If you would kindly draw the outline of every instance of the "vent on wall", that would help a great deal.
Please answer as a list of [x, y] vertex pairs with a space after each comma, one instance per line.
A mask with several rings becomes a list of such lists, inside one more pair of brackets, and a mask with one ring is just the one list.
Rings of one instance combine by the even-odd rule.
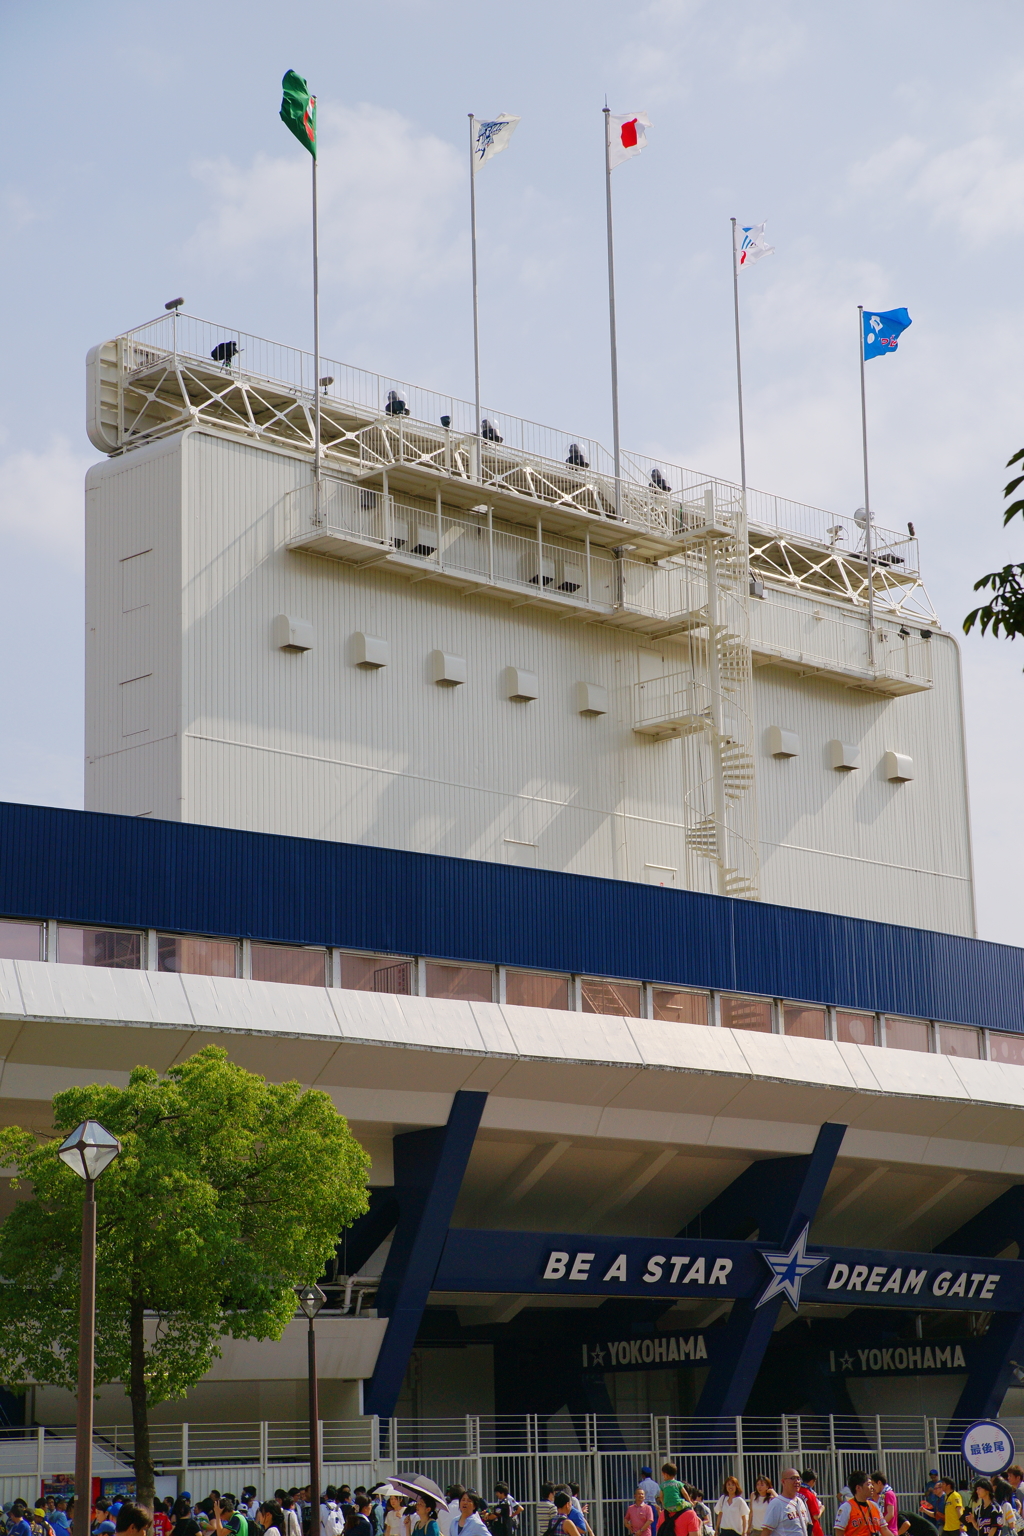
[[799, 755], [800, 745], [798, 733], [783, 728], [777, 725], [772, 725], [766, 728], [766, 749], [769, 755], [778, 758], [791, 758]]
[[539, 681], [537, 675], [520, 668], [510, 666], [505, 669], [504, 676], [506, 695], [511, 701], [524, 702], [537, 700], [539, 693]]
[[911, 780], [915, 777], [913, 759], [907, 755], [889, 750], [884, 753], [882, 766], [884, 778], [891, 782], [906, 782]]
[[313, 626], [309, 621], [281, 614], [275, 617], [272, 624], [272, 636], [273, 644], [280, 649], [292, 652], [304, 652], [313, 648], [315, 636]]
[[440, 686], [453, 687], [467, 682], [468, 672], [466, 658], [439, 650], [434, 650], [430, 656], [431, 675], [434, 682]]

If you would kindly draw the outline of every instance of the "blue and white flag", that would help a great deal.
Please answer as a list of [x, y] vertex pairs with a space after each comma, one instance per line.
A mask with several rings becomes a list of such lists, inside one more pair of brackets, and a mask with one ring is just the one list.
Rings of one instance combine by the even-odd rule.
[[737, 263], [739, 269], [753, 265], [765, 256], [774, 253], [774, 247], [768, 245], [765, 236], [765, 222], [760, 224], [747, 226], [736, 225], [734, 234]]
[[474, 119], [473, 132], [472, 165], [474, 175], [479, 167], [492, 157], [506, 148], [521, 117], [507, 114], [500, 114], [492, 119]]
[[863, 354], [865, 360], [897, 350], [899, 336], [912, 322], [907, 308], [901, 308], [885, 312], [863, 311]]

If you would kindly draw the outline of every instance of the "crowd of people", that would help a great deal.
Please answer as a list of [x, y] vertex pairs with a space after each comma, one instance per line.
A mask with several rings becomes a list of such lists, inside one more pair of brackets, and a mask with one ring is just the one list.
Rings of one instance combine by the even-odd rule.
[[[826, 1523], [813, 1469], [784, 1468], [778, 1492], [767, 1475], [758, 1476], [748, 1498], [736, 1476], [726, 1476], [718, 1499], [707, 1500], [702, 1490], [680, 1480], [676, 1463], [666, 1461], [656, 1482], [651, 1466], [642, 1466], [635, 1492], [622, 1517], [627, 1536], [828, 1536], [870, 1536], [1024, 1536], [1024, 1469], [1014, 1464], [1001, 1477], [975, 1477], [966, 1500], [954, 1482], [933, 1470], [916, 1510], [904, 1510], [883, 1471], [851, 1470], [831, 1521]], [[298, 1536], [518, 1536], [525, 1508], [503, 1481], [496, 1484], [490, 1499], [456, 1482], [443, 1491], [426, 1479], [395, 1480], [370, 1487], [327, 1486], [321, 1494], [318, 1525], [313, 1521], [309, 1487], [278, 1488], [272, 1499], [259, 1500], [255, 1486], [245, 1486], [239, 1496], [217, 1490], [197, 1502], [187, 1490], [174, 1499], [156, 1500], [152, 1511], [132, 1500], [97, 1500], [91, 1511], [90, 1536]], [[594, 1536], [578, 1483], [545, 1483], [540, 1487], [535, 1536]], [[71, 1536], [75, 1500], [51, 1495], [31, 1507], [23, 1498], [5, 1506], [0, 1536]]]
[[[816, 1476], [812, 1469], [784, 1468], [778, 1493], [767, 1475], [758, 1477], [749, 1501], [735, 1475], [725, 1477], [721, 1494], [710, 1508], [700, 1488], [680, 1482], [676, 1465], [668, 1461], [661, 1467], [661, 1482], [654, 1481], [651, 1467], [643, 1466], [633, 1499], [623, 1515], [628, 1536], [767, 1536], [823, 1536], [823, 1506], [816, 1490]], [[996, 1478], [980, 1476], [973, 1481], [967, 1503], [953, 1481], [932, 1470], [916, 1511], [903, 1510], [883, 1470], [851, 1470], [831, 1523], [833, 1536], [978, 1536], [1024, 1536], [1024, 1469], [1015, 1465]], [[556, 1525], [548, 1526], [553, 1536], [587, 1536]]]

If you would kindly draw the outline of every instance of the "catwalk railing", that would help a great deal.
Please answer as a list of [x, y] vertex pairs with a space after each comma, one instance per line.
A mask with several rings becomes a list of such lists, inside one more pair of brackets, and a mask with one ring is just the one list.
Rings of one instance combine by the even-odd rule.
[[[564, 1412], [548, 1420], [536, 1415], [324, 1421], [320, 1427], [324, 1483], [374, 1484], [395, 1473], [425, 1472], [443, 1486], [457, 1480], [490, 1496], [496, 1480], [506, 1481], [528, 1512], [522, 1536], [542, 1536], [547, 1521], [537, 1507], [543, 1482], [577, 1481], [596, 1536], [617, 1536], [641, 1468], [672, 1458], [685, 1482], [694, 1483], [710, 1498], [718, 1495], [725, 1475], [736, 1475], [746, 1491], [764, 1474], [778, 1487], [785, 1466], [813, 1469], [829, 1522], [852, 1469], [882, 1466], [904, 1512], [915, 1512], [931, 1467], [962, 1485], [970, 1475], [958, 1447], [969, 1422], [922, 1416], [800, 1416], [699, 1419], [645, 1414], [573, 1415]], [[262, 1497], [281, 1487], [301, 1486], [308, 1477], [306, 1424], [295, 1422], [152, 1425], [152, 1454], [159, 1474], [172, 1475], [198, 1499], [215, 1487], [237, 1493], [244, 1483], [253, 1483]], [[0, 1491], [3, 1501], [38, 1494], [41, 1478], [74, 1472], [74, 1428], [67, 1427], [0, 1430]], [[130, 1476], [133, 1442], [130, 1426], [97, 1427], [95, 1441], [97, 1476]], [[1018, 1443], [1024, 1435], [1024, 1420], [1003, 1420]]]
[[[335, 433], [337, 452], [349, 459], [355, 450], [362, 466], [416, 460], [446, 471], [530, 494], [542, 501], [578, 500], [585, 509], [609, 512], [615, 505], [613, 456], [596, 440], [483, 407], [488, 427], [477, 441], [475, 405], [468, 401], [324, 358], [321, 364], [325, 451], [330, 454]], [[110, 421], [121, 446], [208, 418], [252, 436], [311, 445], [315, 379], [313, 354], [195, 317], [163, 315], [116, 338], [118, 402]], [[626, 450], [621, 457], [621, 498], [625, 522], [654, 527], [673, 517], [672, 500], [696, 501], [710, 488], [717, 506], [739, 506], [740, 490], [733, 482]], [[746, 495], [749, 528], [790, 535], [837, 556], [853, 557], [864, 545], [864, 531], [853, 518], [750, 489]], [[875, 525], [873, 539], [877, 571], [880, 561], [906, 579], [916, 577], [919, 567], [916, 539]]]

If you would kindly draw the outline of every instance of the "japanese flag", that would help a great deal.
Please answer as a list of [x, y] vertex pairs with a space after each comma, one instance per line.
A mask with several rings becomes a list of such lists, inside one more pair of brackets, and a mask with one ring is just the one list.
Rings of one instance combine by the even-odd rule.
[[611, 169], [640, 153], [647, 143], [645, 129], [652, 125], [646, 113], [642, 112], [629, 117], [617, 117], [609, 113], [606, 114], [607, 124], [609, 169]]
[[763, 257], [773, 253], [775, 249], [767, 244], [765, 236], [765, 222], [760, 224], [748, 226], [735, 225], [735, 242], [737, 265], [740, 268], [752, 266]]

